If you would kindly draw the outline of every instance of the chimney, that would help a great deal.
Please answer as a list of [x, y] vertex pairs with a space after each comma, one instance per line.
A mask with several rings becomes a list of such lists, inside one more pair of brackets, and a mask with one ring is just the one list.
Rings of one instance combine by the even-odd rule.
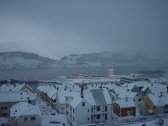
[[83, 93], [84, 87], [82, 85], [81, 90], [81, 98], [83, 98]]

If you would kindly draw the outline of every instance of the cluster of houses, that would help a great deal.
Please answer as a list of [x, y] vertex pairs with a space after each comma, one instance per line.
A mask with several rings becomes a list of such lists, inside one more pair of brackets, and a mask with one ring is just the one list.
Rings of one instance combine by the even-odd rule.
[[50, 105], [60, 113], [66, 114], [68, 122], [73, 126], [85, 124], [103, 123], [111, 120], [113, 115], [120, 117], [133, 116], [139, 116], [157, 114], [168, 113], [168, 85], [164, 83], [156, 81], [150, 80], [146, 80], [136, 81], [129, 83], [120, 84], [115, 84], [115, 81], [111, 79], [99, 79], [95, 80], [91, 79], [71, 79], [63, 81], [62, 85], [48, 86], [44, 85], [38, 87], [38, 93], [41, 97], [47, 101], [49, 105]]
[[123, 83], [119, 83], [112, 79], [104, 79], [63, 79], [60, 84], [45, 85], [45, 84], [37, 86], [37, 92], [34, 92], [30, 86], [26, 84], [7, 84], [1, 85], [0, 90], [0, 115], [3, 116], [10, 117], [7, 122], [15, 126], [29, 125], [34, 126], [42, 126], [42, 120], [41, 116], [42, 114], [39, 108], [39, 106], [35, 105], [38, 96], [45, 101], [45, 102], [59, 113], [61, 114], [65, 114], [70, 125], [74, 126], [94, 124], [101, 123], [111, 122], [113, 116], [123, 117], [132, 116], [136, 117], [150, 115], [168, 113], [168, 87], [167, 80], [163, 82], [159, 79], [147, 79], [131, 81]]
[[16, 83], [14, 84], [5, 84], [1, 85], [0, 90], [0, 117], [7, 117], [3, 119], [7, 119], [6, 121], [2, 121], [0, 124], [3, 126], [7, 126], [5, 125], [12, 126], [20, 126], [27, 125], [38, 126], [42, 126], [42, 121], [40, 115], [40, 111], [38, 107], [36, 105], [35, 107], [36, 99], [36, 94], [32, 88], [28, 85], [26, 84], [22, 84]]

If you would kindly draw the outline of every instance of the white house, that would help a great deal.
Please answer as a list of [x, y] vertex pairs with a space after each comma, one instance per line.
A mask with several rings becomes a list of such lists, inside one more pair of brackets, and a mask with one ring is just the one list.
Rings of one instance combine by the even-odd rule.
[[10, 110], [10, 118], [9, 123], [10, 121], [13, 125], [14, 126], [42, 126], [42, 123], [41, 112], [39, 108], [39, 106], [37, 106], [30, 104], [26, 102], [19, 102], [21, 103], [16, 103], [15, 106], [14, 104]]
[[74, 126], [85, 124], [98, 123], [102, 123], [108, 121], [106, 120], [111, 120], [112, 110], [111, 99], [109, 94], [108, 93], [107, 89], [95, 89], [85, 90], [81, 89], [81, 93], [77, 93], [66, 98], [66, 114], [69, 122]]
[[32, 93], [34, 92], [32, 88], [27, 84], [21, 84], [17, 83], [15, 84], [3, 84], [0, 88], [0, 89], [2, 92], [6, 91], [4, 92], [15, 91], [23, 91], [27, 92]]

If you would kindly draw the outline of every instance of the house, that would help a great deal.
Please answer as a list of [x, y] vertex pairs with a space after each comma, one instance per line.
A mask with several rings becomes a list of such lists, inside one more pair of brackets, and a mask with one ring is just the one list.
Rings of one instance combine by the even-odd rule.
[[66, 98], [67, 96], [71, 96], [71, 94], [78, 92], [79, 94], [80, 90], [79, 86], [74, 84], [73, 82], [72, 84], [70, 80], [69, 84], [67, 81], [64, 85], [60, 85], [57, 92], [56, 97], [56, 104], [54, 108], [60, 113], [65, 114], [66, 112]]
[[74, 126], [78, 125], [96, 123], [102, 123], [108, 121], [106, 120], [111, 120], [112, 112], [112, 110], [111, 99], [107, 89], [92, 89], [84, 90], [84, 88], [81, 88], [81, 93], [78, 92], [74, 95], [68, 96], [66, 99], [66, 113], [69, 123]]
[[136, 104], [136, 102], [138, 98], [138, 93], [131, 91], [131, 90], [134, 86], [130, 84], [127, 83], [121, 86], [114, 86], [114, 87], [111, 91], [111, 88], [109, 91], [111, 95], [110, 94], [111, 98], [113, 96], [112, 100], [113, 106], [113, 113], [114, 113], [119, 116], [138, 116], [139, 114], [139, 110]]
[[114, 100], [113, 107], [113, 113], [114, 113], [119, 116], [121, 117], [126, 116], [136, 116], [136, 105], [133, 98], [125, 96], [127, 97], [123, 98], [120, 98], [115, 101]]
[[14, 84], [3, 84], [0, 88], [1, 91], [3, 92], [7, 91], [5, 92], [14, 91], [23, 91], [27, 92], [32, 93], [34, 92], [32, 88], [27, 84], [22, 84], [16, 83]]
[[121, 84], [128, 83], [130, 83], [138, 81], [148, 81], [148, 78], [142, 77], [136, 74], [131, 74], [133, 75], [121, 75], [120, 78]]
[[59, 87], [47, 85], [41, 85], [43, 86], [38, 86], [37, 90], [38, 92], [38, 94], [42, 99], [48, 103], [48, 105], [52, 106], [54, 109], [54, 107], [56, 103], [56, 96], [58, 88]]
[[9, 122], [13, 124], [13, 126], [25, 126], [23, 125], [28, 126], [42, 126], [42, 123], [41, 112], [39, 108], [39, 106], [37, 106], [30, 104], [26, 102], [19, 102], [21, 103], [16, 103], [15, 106], [14, 104], [10, 110], [10, 117]]
[[148, 95], [146, 94], [151, 94], [152, 93], [148, 85], [146, 85], [141, 89], [141, 93], [139, 93], [143, 96]]
[[144, 98], [145, 114], [146, 115], [155, 114], [168, 113], [168, 93], [166, 92], [162, 93], [164, 92], [160, 92], [160, 95], [154, 94], [149, 94]]
[[[65, 88], [61, 87], [60, 87], [57, 93], [56, 98], [56, 106], [55, 107], [58, 112], [64, 114], [66, 113], [66, 96], [70, 96], [72, 94], [72, 90], [67, 88], [67, 86], [63, 87]], [[73, 92], [75, 92], [74, 90]]]
[[0, 92], [0, 116], [9, 116], [10, 114], [10, 108], [15, 104], [19, 102], [32, 102], [30, 103], [34, 104], [36, 100], [36, 94], [34, 94], [26, 92]]

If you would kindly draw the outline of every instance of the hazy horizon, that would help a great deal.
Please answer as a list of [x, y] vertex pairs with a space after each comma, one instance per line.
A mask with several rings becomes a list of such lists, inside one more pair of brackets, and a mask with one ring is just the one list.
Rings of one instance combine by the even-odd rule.
[[90, 1], [79, 1], [75, 0], [71, 1], [59, 1], [31, 0], [28, 1], [24, 0], [0, 0], [0, 51], [17, 51], [30, 52], [55, 59], [59, 59], [64, 56], [71, 54], [79, 54], [112, 51], [139, 50], [146, 53], [154, 57], [161, 57], [168, 58], [168, 49], [167, 51], [168, 43], [168, 1], [162, 0], [134, 1], [136, 0], [123, 1], [113, 1], [109, 0], [105, 1], [96, 0]]

